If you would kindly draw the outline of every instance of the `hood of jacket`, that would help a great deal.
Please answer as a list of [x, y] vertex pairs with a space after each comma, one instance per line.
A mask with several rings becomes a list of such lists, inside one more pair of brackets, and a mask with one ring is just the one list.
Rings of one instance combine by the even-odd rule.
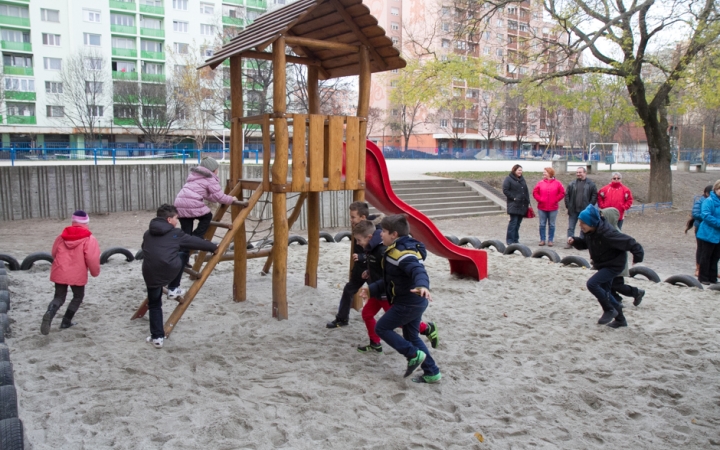
[[622, 231], [618, 227], [618, 223], [620, 215], [619, 210], [613, 207], [608, 207], [610, 208], [605, 208], [600, 210], [602, 215], [606, 220], [609, 224], [612, 227], [619, 231]]
[[378, 229], [380, 226], [381, 222], [385, 217], [385, 215], [381, 213], [377, 213], [379, 214], [368, 216], [368, 220], [370, 220]]
[[149, 233], [152, 235], [159, 236], [164, 235], [171, 231], [172, 231], [176, 228], [164, 218], [156, 217], [151, 220], [149, 227]]
[[207, 169], [201, 166], [197, 166], [190, 169], [190, 173], [188, 177], [188, 182], [192, 179], [205, 178], [211, 178], [216, 175]]
[[79, 245], [82, 245], [82, 240], [92, 235], [92, 234], [85, 224], [76, 224], [65, 228], [61, 234], [61, 236], [65, 244], [69, 248], [73, 248]]
[[417, 250], [420, 254], [423, 260], [425, 260], [427, 256], [427, 252], [425, 247], [423, 243], [414, 239], [409, 236], [402, 236], [395, 241], [394, 245], [396, 249], [401, 251], [408, 250]]

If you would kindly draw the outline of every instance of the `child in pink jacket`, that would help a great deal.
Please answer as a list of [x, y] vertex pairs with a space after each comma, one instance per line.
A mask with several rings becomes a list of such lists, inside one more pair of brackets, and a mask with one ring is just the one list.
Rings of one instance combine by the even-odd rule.
[[54, 242], [51, 253], [54, 259], [51, 267], [50, 280], [55, 283], [55, 294], [42, 320], [41, 331], [43, 335], [49, 334], [51, 322], [58, 310], [65, 302], [69, 285], [73, 293], [73, 297], [64, 315], [60, 328], [68, 328], [75, 324], [71, 322], [83, 300], [85, 287], [88, 281], [88, 270], [93, 277], [97, 277], [100, 272], [100, 249], [97, 241], [88, 228], [89, 218], [85, 211], [79, 210], [73, 213], [71, 226], [65, 228]]

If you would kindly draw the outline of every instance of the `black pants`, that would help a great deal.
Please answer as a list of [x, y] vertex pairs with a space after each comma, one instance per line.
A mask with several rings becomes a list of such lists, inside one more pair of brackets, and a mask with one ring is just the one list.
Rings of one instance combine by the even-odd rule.
[[161, 338], [165, 338], [162, 307], [162, 287], [151, 287], [147, 286], [148, 300], [148, 305], [150, 328], [151, 337], [154, 339]]
[[[209, 227], [213, 216], [211, 212], [197, 218], [179, 218], [181, 228], [185, 234], [203, 238]], [[183, 274], [183, 269], [188, 262], [190, 254], [189, 250], [185, 248], [180, 248], [179, 255], [182, 261], [182, 268], [175, 278], [168, 286], [169, 289], [175, 289], [180, 285]], [[193, 231], [194, 220], [198, 220], [199, 222], [197, 227]]]
[[701, 282], [717, 283], [718, 267], [718, 262], [720, 259], [720, 244], [716, 244], [699, 239], [698, 240], [698, 247], [700, 258], [700, 270], [698, 280]]
[[[70, 286], [73, 294], [73, 297], [66, 311], [66, 314], [71, 313], [68, 317], [72, 317], [76, 313], [84, 298], [84, 294], [85, 286]], [[64, 284], [55, 283], [55, 292], [54, 297], [49, 306], [54, 306], [56, 311], [65, 303], [68, 290], [68, 285]]]
[[359, 290], [362, 287], [366, 280], [361, 277], [364, 270], [364, 267], [356, 262], [353, 267], [350, 279], [344, 288], [341, 298], [336, 319], [340, 321], [348, 321], [352, 299], [353, 297]]
[[614, 278], [612, 282], [611, 289], [613, 296], [618, 300], [617, 294], [619, 294], [628, 297], [636, 297], [639, 292], [638, 288], [624, 283], [624, 277], [620, 276]]

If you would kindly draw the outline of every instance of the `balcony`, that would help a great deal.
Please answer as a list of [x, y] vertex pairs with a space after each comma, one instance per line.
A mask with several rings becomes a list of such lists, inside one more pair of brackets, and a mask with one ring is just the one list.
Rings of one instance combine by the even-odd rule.
[[131, 126], [135, 125], [135, 120], [131, 118], [122, 118], [115, 117], [113, 120], [114, 125], [121, 126]]
[[152, 74], [142, 73], [141, 76], [141, 81], [147, 82], [164, 83], [166, 82], [165, 74]]
[[250, 8], [252, 8], [263, 9], [263, 10], [267, 9], [267, 4], [266, 0], [247, 0], [246, 2], [246, 6]]
[[7, 50], [25, 52], [32, 52], [32, 44], [28, 42], [20, 42], [4, 41], [0, 41], [0, 45], [3, 50]]
[[164, 38], [165, 36], [165, 31], [162, 29], [140, 28], [140, 35], [142, 36], [159, 37]]
[[139, 97], [138, 95], [122, 95], [114, 94], [113, 97], [113, 102], [116, 103], [128, 104], [139, 103], [138, 101]]
[[5, 91], [5, 100], [30, 101], [36, 101], [36, 92], [10, 91]]
[[222, 23], [225, 25], [240, 27], [244, 27], [244, 19], [240, 18], [236, 18], [227, 16], [223, 16], [222, 19]]
[[113, 48], [112, 49], [112, 56], [122, 57], [133, 58], [137, 58], [137, 50], [135, 49]]
[[164, 16], [164, 7], [153, 6], [142, 4], [140, 4], [140, 12], [145, 14], [154, 15], [159, 15]]
[[5, 66], [4, 65], [3, 70], [5, 75], [17, 75], [34, 76], [34, 71], [32, 67]]
[[223, 0], [222, 4], [229, 4], [240, 5], [240, 6], [244, 5], [244, 1], [242, 0]]
[[137, 28], [134, 26], [128, 26], [112, 24], [111, 27], [111, 32], [114, 33], [126, 34], [135, 35], [137, 34]]
[[141, 51], [141, 59], [145, 59], [160, 60], [164, 61], [165, 59], [165, 54], [162, 52], [143, 51], [145, 50]]
[[7, 125], [37, 125], [36, 116], [19, 116], [7, 115]]
[[135, 2], [126, 2], [114, 0], [110, 0], [109, 3], [110, 9], [130, 11], [137, 11], [137, 7]]
[[112, 77], [114, 80], [131, 81], [137, 81], [138, 79], [138, 73], [136, 72], [125, 72], [113, 71], [112, 73]]
[[19, 27], [30, 27], [30, 22], [29, 18], [24, 18], [12, 16], [0, 15], [0, 25], [7, 25]]

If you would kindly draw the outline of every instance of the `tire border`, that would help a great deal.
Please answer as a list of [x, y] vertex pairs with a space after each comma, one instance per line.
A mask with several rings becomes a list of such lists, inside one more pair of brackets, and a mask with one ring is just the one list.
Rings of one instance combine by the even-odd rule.
[[106, 250], [101, 254], [100, 259], [100, 264], [104, 264], [107, 263], [110, 257], [116, 254], [121, 254], [126, 257], [126, 261], [130, 262], [134, 261], [135, 257], [130, 251], [122, 247], [113, 247]]
[[695, 278], [689, 275], [682, 274], [680, 275], [674, 275], [667, 278], [665, 282], [670, 284], [675, 285], [681, 284], [687, 287], [695, 287], [704, 290], [704, 286]]
[[528, 257], [532, 256], [532, 252], [530, 248], [522, 244], [517, 243], [508, 245], [502, 255], [509, 255], [514, 253], [519, 250], [523, 257]]
[[20, 270], [29, 270], [33, 266], [35, 262], [40, 261], [47, 261], [51, 263], [55, 260], [50, 253], [46, 252], [34, 252], [27, 256], [23, 261], [20, 266]]

